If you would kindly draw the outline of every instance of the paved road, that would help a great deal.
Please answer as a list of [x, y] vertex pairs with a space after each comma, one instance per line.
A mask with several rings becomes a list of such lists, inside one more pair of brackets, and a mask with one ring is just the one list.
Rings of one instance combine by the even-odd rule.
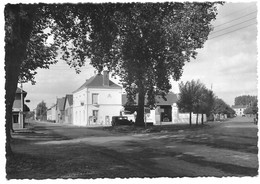
[[[55, 174], [42, 170], [36, 168], [35, 175], [26, 176], [22, 171], [12, 177], [31, 178], [48, 178], [52, 177], [65, 178], [92, 178], [107, 177], [111, 178], [118, 177], [183, 177], [212, 176], [220, 177], [225, 176], [256, 176], [258, 171], [257, 125], [252, 124], [252, 119], [242, 117], [238, 117], [229, 121], [223, 122], [214, 122], [208, 123], [209, 126], [193, 129], [187, 129], [175, 131], [165, 131], [153, 133], [123, 134], [118, 134], [98, 128], [90, 128], [70, 126], [63, 126], [55, 124], [45, 123], [33, 123], [33, 131], [26, 134], [18, 133], [14, 134], [15, 138], [21, 140], [21, 144], [17, 144], [13, 146], [14, 151], [21, 154], [27, 154], [40, 157], [53, 158], [52, 167], [59, 168], [60, 172]], [[64, 170], [64, 167], [68, 167], [68, 163], [74, 170], [68, 171]], [[62, 161], [63, 165], [59, 165]], [[78, 166], [78, 170], [74, 168]]]

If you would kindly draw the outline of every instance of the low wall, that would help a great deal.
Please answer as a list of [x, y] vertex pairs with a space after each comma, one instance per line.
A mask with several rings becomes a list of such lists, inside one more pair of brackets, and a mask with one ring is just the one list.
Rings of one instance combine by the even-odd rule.
[[[189, 123], [190, 115], [189, 113], [178, 113], [177, 123], [181, 123], [185, 124]], [[192, 124], [196, 124], [197, 114], [193, 114], [192, 112]], [[201, 124], [201, 120], [202, 114], [198, 114], [198, 123]], [[207, 120], [206, 114], [203, 114], [203, 122], [206, 122]]]

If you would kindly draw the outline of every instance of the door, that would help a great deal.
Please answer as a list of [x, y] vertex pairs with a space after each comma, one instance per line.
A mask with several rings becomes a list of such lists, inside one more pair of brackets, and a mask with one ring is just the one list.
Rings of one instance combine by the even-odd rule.
[[96, 123], [97, 123], [98, 119], [98, 110], [93, 110], [93, 122]]

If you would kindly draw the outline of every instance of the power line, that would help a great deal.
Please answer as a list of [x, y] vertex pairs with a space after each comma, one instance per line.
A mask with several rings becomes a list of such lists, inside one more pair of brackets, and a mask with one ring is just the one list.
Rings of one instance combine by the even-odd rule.
[[221, 24], [214, 26], [215, 28], [218, 27], [222, 26], [226, 24], [240, 19], [248, 16], [253, 14], [257, 12], [258, 11], [253, 11], [255, 12], [252, 12], [248, 14], [242, 16], [235, 19], [233, 19], [222, 24]]
[[215, 39], [215, 38], [226, 35], [227, 34], [229, 34], [236, 31], [249, 27], [256, 24], [257, 23], [252, 23], [254, 24], [250, 24], [246, 26], [239, 28], [229, 32], [223, 33], [225, 34], [218, 35], [214, 37], [207, 39], [210, 40]]
[[222, 31], [236, 26], [250, 21], [254, 19], [256, 19], [256, 17], [254, 17], [250, 19], [244, 21], [230, 26], [216, 31], [213, 31], [210, 35], [214, 34], [218, 32], [221, 32]]
[[251, 5], [246, 7], [239, 10], [237, 10], [231, 13], [226, 15], [219, 19], [218, 20], [222, 19], [226, 17], [230, 17], [229, 16], [237, 13], [238, 12], [242, 12], [247, 9], [249, 9], [249, 8], [254, 6], [255, 7], [256, 7], [255, 3], [254, 5]]

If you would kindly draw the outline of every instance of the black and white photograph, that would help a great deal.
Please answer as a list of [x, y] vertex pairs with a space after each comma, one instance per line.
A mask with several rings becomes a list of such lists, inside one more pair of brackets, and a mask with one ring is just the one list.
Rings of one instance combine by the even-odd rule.
[[213, 183], [214, 179], [255, 183], [259, 176], [258, 141], [258, 21], [258, 1], [242, 1], [56, 1], [41, 1], [37, 2], [23, 1], [5, 1], [1, 2], [2, 18], [2, 39], [1, 92], [2, 148], [1, 152], [2, 160], [1, 179], [5, 182], [43, 182], [48, 179], [61, 182], [95, 182], [112, 183], [135, 182], [166, 183], [170, 182], [189, 183], [202, 179], [206, 183]]

